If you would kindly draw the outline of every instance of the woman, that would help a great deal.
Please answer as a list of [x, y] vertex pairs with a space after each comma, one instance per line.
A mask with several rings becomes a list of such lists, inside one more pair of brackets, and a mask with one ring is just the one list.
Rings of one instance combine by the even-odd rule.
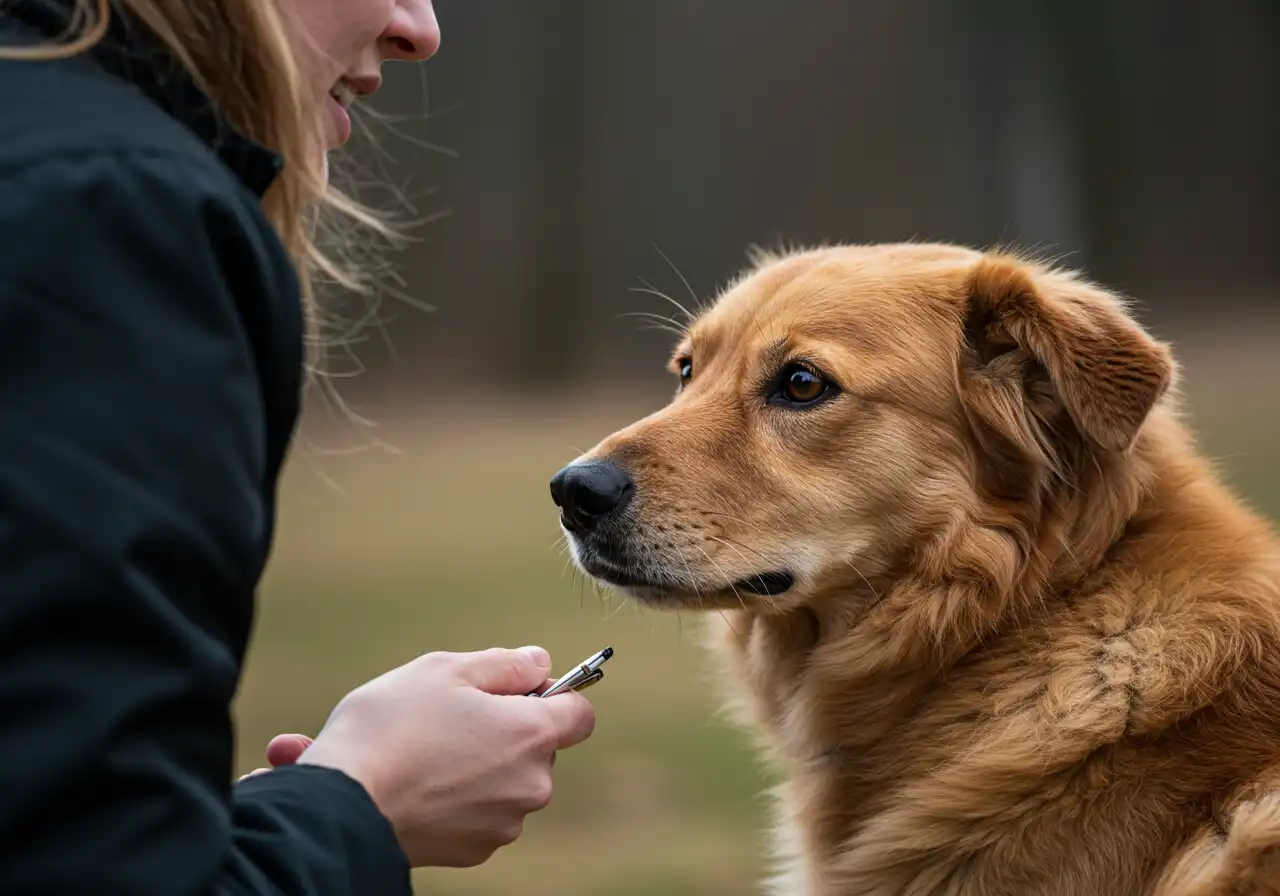
[[428, 0], [112, 0], [16, 0], [0, 0], [0, 545], [0, 891], [6, 894], [408, 893], [410, 866], [473, 866], [519, 835], [522, 818], [549, 800], [554, 752], [585, 740], [594, 726], [590, 705], [577, 693], [544, 700], [520, 697], [548, 679], [551, 660], [540, 648], [426, 655], [359, 688], [341, 702], [313, 743], [288, 735], [272, 744], [273, 771], [231, 784], [233, 738], [229, 712], [251, 627], [254, 592], [272, 541], [275, 484], [298, 414], [305, 328], [315, 320], [310, 285], [313, 272], [341, 273], [317, 248], [315, 224], [319, 210], [359, 211], [326, 191], [325, 153], [348, 138], [350, 101], [377, 89], [384, 61], [425, 61], [440, 39]]

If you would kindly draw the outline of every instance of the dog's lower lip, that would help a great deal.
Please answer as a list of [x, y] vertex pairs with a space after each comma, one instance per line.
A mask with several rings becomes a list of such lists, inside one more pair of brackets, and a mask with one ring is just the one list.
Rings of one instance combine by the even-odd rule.
[[663, 590], [672, 587], [665, 582], [643, 578], [620, 569], [616, 563], [596, 550], [590, 552], [583, 560], [584, 571], [605, 583], [621, 588], [641, 588]]
[[786, 571], [775, 571], [772, 572], [754, 575], [740, 581], [735, 587], [753, 594], [763, 596], [777, 596], [789, 590], [795, 583], [794, 576]]
[[613, 571], [599, 575], [603, 580], [615, 586], [625, 588], [645, 588], [658, 589], [665, 586], [658, 583]]
[[[651, 577], [644, 575], [646, 564], [638, 563], [624, 555], [619, 557], [607, 543], [599, 543], [594, 539], [579, 539], [574, 539], [580, 548], [579, 563], [582, 570], [597, 580], [617, 588], [660, 593], [666, 595], [687, 594], [691, 588], [696, 595], [698, 588], [673, 580], [659, 570]], [[784, 569], [750, 575], [723, 587], [708, 582], [705, 590], [712, 593], [720, 588], [758, 596], [771, 597], [783, 594], [795, 586], [795, 576]]]

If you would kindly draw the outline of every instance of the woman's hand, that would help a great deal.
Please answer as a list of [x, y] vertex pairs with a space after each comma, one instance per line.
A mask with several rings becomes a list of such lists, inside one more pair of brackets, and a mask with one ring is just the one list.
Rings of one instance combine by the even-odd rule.
[[552, 768], [556, 751], [581, 743], [594, 731], [594, 713], [583, 695], [571, 692], [544, 699], [524, 695], [547, 684], [551, 658], [540, 647], [515, 650], [495, 649], [468, 654], [429, 653], [358, 688], [341, 701], [313, 743], [303, 735], [279, 735], [268, 747], [268, 762], [274, 767], [299, 762], [337, 768], [362, 784], [391, 823], [413, 867], [478, 865], [521, 834], [525, 816], [546, 807], [552, 796]]

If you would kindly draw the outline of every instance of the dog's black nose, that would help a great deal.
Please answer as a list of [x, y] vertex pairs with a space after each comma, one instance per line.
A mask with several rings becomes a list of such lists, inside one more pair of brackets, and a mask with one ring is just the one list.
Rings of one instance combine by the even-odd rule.
[[635, 491], [634, 480], [613, 460], [575, 462], [560, 470], [549, 483], [553, 500], [562, 511], [562, 517], [567, 528], [579, 535], [592, 529], [605, 515], [623, 508]]

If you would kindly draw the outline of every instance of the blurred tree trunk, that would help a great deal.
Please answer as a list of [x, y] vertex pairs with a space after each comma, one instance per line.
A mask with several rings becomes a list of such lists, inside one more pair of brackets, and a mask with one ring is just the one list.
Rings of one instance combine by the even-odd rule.
[[1082, 206], [1083, 193], [1080, 162], [1073, 144], [1073, 116], [1056, 84], [1055, 47], [1061, 39], [1044, 4], [1002, 0], [971, 0], [960, 5], [951, 32], [964, 64], [964, 83], [950, 88], [963, 96], [968, 113], [963, 151], [968, 158], [977, 160], [978, 188], [972, 201], [983, 242], [995, 242], [1052, 256], [1079, 251], [1088, 240], [1089, 232]]
[[594, 0], [559, 0], [551, 2], [521, 4], [523, 55], [519, 134], [524, 134], [524, 144], [517, 149], [522, 167], [522, 228], [526, 236], [523, 293], [516, 297], [515, 310], [523, 325], [515, 329], [513, 381], [535, 390], [569, 382], [581, 372], [577, 362], [588, 336], [584, 311], [584, 249], [582, 177], [591, 118], [587, 109], [588, 52], [593, 40]]
[[1151, 276], [1168, 278], [1169, 257], [1180, 261], [1168, 286], [1220, 301], [1224, 282], [1242, 295], [1275, 285], [1277, 230], [1277, 114], [1277, 3], [1273, 0], [1231, 0], [1213, 6], [1193, 4], [1153, 8], [1149, 25], [1159, 44], [1158, 77], [1150, 102], [1156, 110], [1156, 123], [1145, 157], [1171, 189], [1150, 197], [1151, 227], [1163, 252], [1146, 260]]
[[1080, 172], [1083, 260], [1092, 275], [1114, 283], [1125, 277], [1125, 261], [1131, 254], [1129, 242], [1132, 213], [1143, 187], [1137, 162], [1140, 141], [1138, 112], [1142, 105], [1134, 99], [1141, 90], [1141, 57], [1133, 53], [1135, 33], [1130, 15], [1105, 0], [1052, 0], [1042, 5], [1056, 49], [1057, 88], [1062, 97], [1070, 125], [1069, 132]]

